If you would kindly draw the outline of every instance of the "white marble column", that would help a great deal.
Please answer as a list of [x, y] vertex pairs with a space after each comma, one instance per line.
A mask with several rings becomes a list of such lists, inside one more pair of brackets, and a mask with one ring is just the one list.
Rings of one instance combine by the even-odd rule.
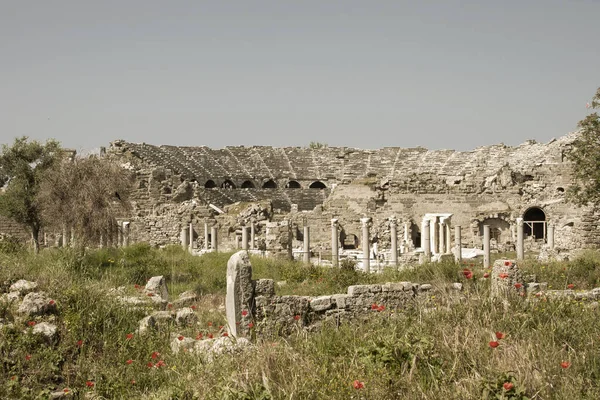
[[552, 251], [554, 248], [554, 225], [549, 223], [547, 225], [547, 242], [548, 246]]
[[422, 240], [422, 248], [424, 252], [424, 261], [428, 262], [431, 258], [431, 244], [430, 225], [430, 221], [426, 219], [423, 223], [422, 236], [421, 234]]
[[216, 227], [212, 226], [214, 227], [211, 227], [211, 247], [214, 252], [218, 252], [218, 240], [217, 236], [218, 232]]
[[431, 221], [430, 225], [431, 233], [432, 253], [437, 253], [439, 248], [439, 244], [438, 243], [439, 237], [438, 230], [439, 228], [437, 216], [435, 219]]
[[450, 223], [447, 219], [445, 222], [445, 252], [447, 253], [451, 253], [452, 251], [451, 231], [451, 228]]
[[183, 227], [180, 233], [180, 239], [181, 245], [184, 250], [187, 250], [189, 242], [189, 231], [187, 227]]
[[462, 255], [461, 230], [461, 226], [455, 226], [455, 259], [456, 263], [461, 263], [462, 261]]
[[193, 249], [193, 244], [194, 242], [193, 237], [194, 231], [193, 227], [193, 223], [190, 222], [189, 227], [189, 252], [192, 253]]
[[249, 227], [245, 226], [242, 226], [242, 249], [247, 251], [249, 248], [249, 240], [248, 235]]
[[332, 263], [333, 267], [338, 266], [339, 256], [339, 247], [338, 240], [339, 242], [338, 227], [338, 219], [334, 218], [331, 221], [331, 231], [332, 253]]
[[438, 224], [438, 248], [437, 250], [439, 254], [445, 254], [446, 250], [445, 249], [445, 231], [446, 233], [445, 221], [441, 219], [439, 223]]
[[254, 250], [255, 248], [255, 223], [256, 222], [252, 221], [250, 227], [250, 248]]
[[365, 272], [370, 273], [370, 252], [369, 229], [369, 224], [371, 220], [370, 218], [361, 218], [362, 230], [362, 238], [363, 260], [363, 264]]
[[391, 265], [393, 266], [397, 266], [398, 262], [397, 235], [397, 230], [396, 219], [392, 216], [389, 221], [390, 225], [390, 229], [391, 247], [390, 252], [391, 250]]
[[123, 246], [129, 246], [130, 242], [130, 222], [126, 221], [122, 223], [123, 235]]
[[517, 230], [517, 241], [516, 246], [517, 260], [524, 260], [524, 235], [523, 218], [516, 218]]
[[209, 228], [208, 223], [204, 223], [204, 241], [205, 241], [204, 245], [204, 249], [207, 250], [209, 249]]
[[490, 267], [490, 226], [488, 225], [484, 225], [483, 228], [483, 249], [484, 255], [483, 264], [483, 268], [486, 269]]
[[308, 226], [304, 226], [303, 231], [303, 260], [306, 264], [310, 263], [310, 227]]

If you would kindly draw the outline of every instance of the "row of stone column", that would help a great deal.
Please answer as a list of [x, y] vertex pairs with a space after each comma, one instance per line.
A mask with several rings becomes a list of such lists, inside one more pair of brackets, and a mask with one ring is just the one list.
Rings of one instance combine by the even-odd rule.
[[[130, 242], [130, 221], [124, 221], [122, 222], [118, 222], [110, 227], [107, 234], [100, 235], [98, 246], [101, 248], [108, 247], [118, 247], [129, 246]], [[76, 237], [74, 230], [64, 224], [63, 227], [62, 232], [54, 235], [55, 247], [71, 247], [75, 245]], [[48, 235], [44, 232], [44, 245], [47, 246], [49, 245]]]
[[[211, 228], [207, 222], [204, 225], [204, 249], [207, 250], [211, 249], [216, 252], [218, 251], [218, 232], [217, 227], [213, 226]], [[192, 252], [193, 250], [193, 240], [194, 230], [193, 225], [191, 222], [189, 226], [182, 228], [180, 235], [180, 242], [183, 248]], [[210, 247], [209, 244], [209, 230], [210, 232]], [[244, 227], [242, 232], [244, 233], [245, 227]]]

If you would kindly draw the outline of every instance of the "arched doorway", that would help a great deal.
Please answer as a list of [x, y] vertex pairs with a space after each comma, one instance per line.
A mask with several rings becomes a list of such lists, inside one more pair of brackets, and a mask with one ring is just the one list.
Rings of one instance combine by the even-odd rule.
[[422, 242], [421, 237], [421, 233], [419, 228], [416, 224], [412, 223], [411, 222], [410, 231], [410, 236], [412, 241], [415, 248], [420, 248]]
[[345, 234], [343, 231], [340, 235], [340, 241], [344, 250], [357, 249], [359, 246], [359, 241], [358, 237], [354, 234], [350, 233], [351, 234]]
[[210, 189], [215, 188], [217, 186], [215, 182], [213, 180], [209, 180], [205, 183], [204, 187]]
[[535, 239], [546, 239], [546, 217], [544, 212], [541, 208], [537, 207], [530, 207], [523, 215], [523, 221], [524, 236], [526, 237], [531, 236]]
[[246, 189], [255, 188], [255, 184], [248, 180], [247, 180], [243, 182], [241, 186], [242, 189]]
[[234, 183], [230, 180], [226, 180], [221, 184], [221, 188], [228, 189], [235, 189], [236, 187]]
[[277, 187], [277, 185], [275, 181], [271, 179], [264, 183], [262, 186], [263, 189], [276, 189]]
[[325, 189], [326, 187], [326, 186], [323, 182], [319, 181], [316, 181], [310, 184], [309, 188], [314, 189]]
[[299, 182], [292, 180], [293, 181], [289, 181], [286, 185], [286, 188], [297, 189], [301, 188], [301, 186]]

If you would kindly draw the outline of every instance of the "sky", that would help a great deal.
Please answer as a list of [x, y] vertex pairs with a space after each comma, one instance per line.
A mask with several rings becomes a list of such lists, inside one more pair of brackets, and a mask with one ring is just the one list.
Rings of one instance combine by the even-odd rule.
[[55, 137], [66, 147], [82, 150], [107, 146], [115, 139], [154, 144], [220, 147], [238, 145], [307, 146], [310, 142], [373, 149], [391, 146], [467, 150], [490, 144], [518, 145], [530, 139], [545, 142], [576, 130], [577, 123], [588, 113], [586, 106], [600, 84], [597, 32], [600, 0], [365, 1], [351, 0], [254, 1], [56, 0], [52, 1], [4, 0], [0, 2], [0, 143], [10, 143], [19, 135], [42, 141]]

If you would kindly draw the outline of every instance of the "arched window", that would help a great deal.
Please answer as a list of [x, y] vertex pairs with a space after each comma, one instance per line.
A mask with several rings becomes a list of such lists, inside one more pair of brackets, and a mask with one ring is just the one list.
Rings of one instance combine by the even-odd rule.
[[534, 239], [545, 239], [546, 227], [546, 217], [544, 212], [541, 208], [537, 207], [531, 207], [523, 214], [524, 226], [524, 236], [533, 236]]
[[299, 182], [292, 180], [286, 184], [286, 188], [294, 189], [298, 189], [302, 187], [301, 186]]
[[221, 184], [221, 188], [228, 189], [235, 189], [236, 187], [234, 183], [230, 180], [226, 180]]
[[254, 183], [248, 180], [247, 180], [242, 183], [241, 188], [244, 189], [255, 188], [255, 187]]
[[217, 186], [215, 182], [213, 180], [210, 180], [206, 181], [206, 182], [204, 186], [206, 188], [210, 188], [208, 189], [215, 188]]
[[271, 179], [264, 183], [262, 186], [263, 189], [276, 189], [277, 187], [277, 185], [275, 181]]
[[314, 189], [325, 189], [326, 187], [326, 185], [320, 181], [316, 181], [310, 184], [309, 188]]

